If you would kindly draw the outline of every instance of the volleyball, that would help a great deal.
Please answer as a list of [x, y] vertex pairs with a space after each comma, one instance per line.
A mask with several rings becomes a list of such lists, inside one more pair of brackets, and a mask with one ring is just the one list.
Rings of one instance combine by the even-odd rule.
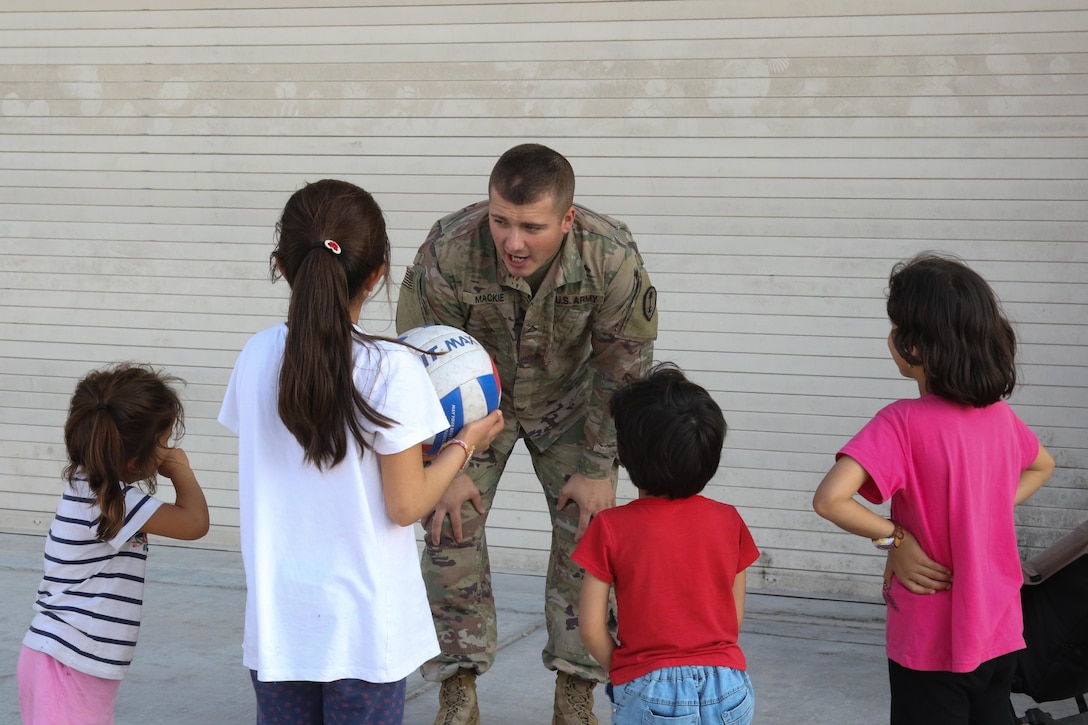
[[428, 325], [407, 330], [399, 339], [425, 352], [418, 353], [437, 393], [449, 423], [448, 428], [423, 444], [425, 455], [435, 455], [446, 442], [453, 439], [464, 425], [484, 417], [499, 406], [501, 389], [500, 378], [491, 356], [475, 338], [460, 329], [442, 325]]

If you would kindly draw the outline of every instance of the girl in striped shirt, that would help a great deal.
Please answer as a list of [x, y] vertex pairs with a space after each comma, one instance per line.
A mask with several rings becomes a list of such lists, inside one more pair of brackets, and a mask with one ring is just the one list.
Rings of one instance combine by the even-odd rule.
[[[183, 449], [171, 446], [184, 432], [182, 404], [170, 384], [178, 380], [140, 365], [124, 364], [91, 373], [80, 381], [71, 400], [64, 432], [68, 463], [63, 472], [66, 484], [44, 547], [44, 574], [34, 605], [35, 615], [23, 641], [17, 673], [23, 725], [111, 725], [117, 689], [131, 662], [139, 632], [149, 533], [188, 541], [202, 537], [210, 527], [207, 503]], [[177, 501], [171, 505], [153, 498], [157, 473], [172, 481]]]

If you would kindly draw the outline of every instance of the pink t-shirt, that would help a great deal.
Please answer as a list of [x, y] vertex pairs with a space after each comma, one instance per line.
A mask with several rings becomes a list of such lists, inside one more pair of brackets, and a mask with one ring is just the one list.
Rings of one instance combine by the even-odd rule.
[[860, 462], [871, 478], [859, 492], [873, 504], [892, 499], [892, 518], [913, 534], [930, 557], [953, 570], [952, 588], [932, 595], [912, 595], [897, 581], [892, 581], [887, 612], [887, 654], [890, 659], [912, 670], [970, 672], [986, 661], [1025, 647], [1019, 591], [1023, 582], [1013, 514], [1015, 493], [1021, 473], [1038, 457], [1039, 443], [1035, 435], [1003, 401], [981, 408], [958, 404], [929, 393], [917, 399], [900, 400], [884, 408], [839, 452]]
[[597, 514], [571, 558], [599, 580], [612, 583], [616, 592], [619, 648], [614, 651], [610, 676], [613, 684], [622, 684], [663, 667], [691, 665], [721, 666], [745, 670], [745, 658], [737, 642], [739, 628], [732, 588], [737, 574], [755, 561], [759, 552], [742, 518], [734, 507], [698, 495], [682, 499], [643, 498]]

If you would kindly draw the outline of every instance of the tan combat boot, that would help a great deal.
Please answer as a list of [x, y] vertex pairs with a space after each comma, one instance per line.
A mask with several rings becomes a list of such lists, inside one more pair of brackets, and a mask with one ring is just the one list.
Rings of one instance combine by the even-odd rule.
[[456, 674], [442, 681], [439, 693], [439, 710], [433, 725], [480, 725], [480, 714], [477, 701], [476, 686], [477, 673], [473, 669], [459, 668]]
[[554, 711], [552, 725], [598, 725], [598, 720], [593, 711], [594, 701], [593, 692], [596, 682], [563, 672], [558, 672], [557, 677], [555, 691]]

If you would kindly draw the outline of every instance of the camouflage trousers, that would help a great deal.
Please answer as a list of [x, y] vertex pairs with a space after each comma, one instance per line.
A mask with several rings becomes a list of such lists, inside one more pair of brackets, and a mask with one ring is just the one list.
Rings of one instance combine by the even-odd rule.
[[[438, 682], [451, 676], [460, 667], [472, 667], [480, 675], [493, 665], [497, 644], [496, 613], [485, 533], [485, 527], [501, 475], [519, 435], [516, 426], [501, 433], [487, 453], [476, 456], [467, 471], [480, 490], [485, 512], [479, 515], [469, 503], [462, 507], [463, 540], [454, 543], [448, 519], [444, 522], [440, 544], [434, 547], [427, 536], [421, 564], [442, 654], [422, 665], [424, 678]], [[562, 512], [556, 509], [560, 490], [577, 467], [583, 451], [582, 424], [575, 424], [570, 431], [542, 452], [529, 440], [525, 440], [536, 475], [544, 490], [552, 524], [551, 549], [547, 573], [544, 609], [548, 640], [541, 657], [546, 668], [567, 672], [592, 681], [607, 682], [607, 674], [584, 649], [578, 629], [578, 603], [584, 571], [571, 560], [579, 517], [578, 506], [571, 501]], [[613, 467], [612, 482], [615, 489], [617, 471]]]

